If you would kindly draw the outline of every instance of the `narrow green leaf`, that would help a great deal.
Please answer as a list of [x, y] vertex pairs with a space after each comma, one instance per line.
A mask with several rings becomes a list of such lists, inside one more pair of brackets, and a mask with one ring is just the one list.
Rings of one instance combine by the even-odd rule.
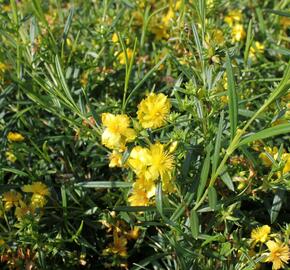
[[215, 210], [216, 209], [217, 201], [217, 194], [215, 188], [212, 186], [210, 186], [208, 191], [209, 205], [212, 210]]
[[71, 8], [67, 19], [64, 27], [63, 36], [64, 41], [66, 41], [67, 36], [72, 23], [73, 16], [74, 12], [74, 8]]
[[220, 115], [219, 124], [217, 133], [215, 146], [214, 153], [212, 159], [212, 176], [215, 174], [219, 160], [220, 156], [221, 142], [223, 130], [224, 122], [224, 111], [222, 111]]
[[270, 219], [272, 224], [274, 223], [277, 218], [280, 211], [283, 203], [283, 199], [285, 196], [285, 191], [283, 190], [277, 190], [277, 192], [274, 197], [272, 205], [270, 212]]
[[161, 215], [162, 217], [163, 215], [163, 206], [162, 189], [162, 183], [163, 182], [159, 181], [156, 186], [156, 207]]
[[247, 31], [247, 36], [245, 48], [244, 55], [244, 61], [245, 65], [246, 65], [248, 61], [248, 57], [250, 48], [251, 45], [253, 40], [252, 29], [252, 20], [250, 20]]
[[28, 176], [28, 174], [20, 170], [13, 168], [2, 168], [2, 171], [10, 172], [20, 176]]
[[248, 144], [254, 141], [261, 140], [267, 138], [276, 136], [284, 134], [290, 133], [290, 125], [289, 123], [287, 124], [283, 124], [268, 128], [251, 135], [248, 136], [241, 140], [238, 146], [239, 147], [243, 145]]
[[226, 172], [220, 175], [222, 180], [228, 188], [232, 191], [234, 191], [234, 186], [231, 178], [229, 174], [227, 173], [229, 172]]
[[191, 210], [190, 215], [190, 226], [192, 235], [196, 240], [199, 234], [199, 220], [197, 212], [195, 210]]
[[208, 179], [210, 165], [210, 161], [212, 146], [211, 142], [207, 147], [206, 151], [207, 151], [205, 160], [204, 161], [200, 177], [199, 185], [198, 186], [197, 197], [197, 201], [199, 201], [201, 196], [202, 196], [204, 190]]
[[237, 126], [238, 122], [238, 99], [235, 87], [234, 76], [230, 58], [227, 52], [226, 57], [226, 68], [228, 84], [229, 107], [230, 124], [231, 136], [231, 140], [233, 139], [236, 133]]
[[88, 188], [127, 188], [132, 187], [132, 183], [125, 182], [119, 181], [92, 181], [90, 182], [83, 182], [75, 184], [75, 186], [79, 187]]
[[290, 17], [290, 12], [283, 11], [277, 10], [265, 9], [265, 12], [270, 13], [276, 14], [277, 15], [286, 17]]

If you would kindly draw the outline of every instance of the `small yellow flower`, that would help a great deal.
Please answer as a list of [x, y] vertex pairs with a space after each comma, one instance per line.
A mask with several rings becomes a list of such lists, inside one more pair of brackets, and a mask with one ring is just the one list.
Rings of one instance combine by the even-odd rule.
[[265, 46], [261, 43], [257, 41], [253, 44], [255, 45], [250, 47], [249, 57], [253, 58], [254, 59], [255, 59], [257, 54], [261, 54], [264, 53]]
[[142, 190], [146, 192], [147, 199], [148, 198], [150, 198], [154, 196], [155, 195], [155, 191], [156, 189], [154, 181], [151, 179], [147, 179], [143, 176], [140, 176], [135, 182], [133, 185], [133, 189], [140, 190]]
[[150, 159], [148, 168], [145, 173], [145, 177], [148, 179], [157, 180], [159, 176], [163, 182], [165, 180], [171, 179], [172, 173], [172, 171], [174, 167], [174, 160], [173, 155], [169, 154], [164, 148], [162, 144], [157, 142], [157, 143], [151, 145], [150, 148]]
[[246, 33], [242, 24], [235, 24], [232, 29], [232, 41], [234, 42], [238, 42], [242, 40], [246, 37]]
[[50, 194], [48, 187], [43, 183], [41, 182], [35, 182], [30, 185], [24, 185], [22, 188], [23, 192], [32, 193], [37, 194], [43, 196], [49, 196]]
[[271, 240], [266, 243], [266, 244], [269, 250], [269, 254], [268, 252], [267, 255], [266, 262], [273, 262], [272, 269], [276, 270], [277, 269], [283, 268], [285, 262], [285, 264], [287, 264], [289, 260], [289, 249], [288, 245], [284, 244], [279, 241], [273, 241]]
[[109, 245], [109, 247], [104, 250], [103, 254], [106, 255], [111, 254], [109, 253], [117, 254], [122, 257], [126, 257], [127, 255], [127, 239], [123, 236], [119, 236], [117, 231], [115, 230], [114, 229], [113, 238], [113, 244]]
[[133, 189], [131, 196], [128, 198], [128, 202], [129, 202], [131, 206], [147, 206], [149, 203], [149, 197], [148, 199], [147, 195], [146, 191], [145, 191], [141, 189]]
[[122, 167], [122, 155], [119, 151], [113, 150], [114, 151], [110, 154], [109, 159], [110, 160], [109, 167], [113, 168], [114, 167]]
[[264, 149], [265, 151], [260, 154], [259, 157], [262, 161], [263, 163], [266, 167], [270, 167], [272, 165], [272, 161], [269, 158], [266, 153], [264, 153], [266, 152], [274, 158], [274, 156], [278, 153], [278, 149], [277, 147], [273, 147], [273, 149], [270, 147], [265, 147]]
[[18, 220], [20, 220], [24, 218], [25, 216], [29, 215], [33, 215], [35, 211], [34, 207], [30, 205], [27, 205], [25, 202], [21, 201], [19, 203], [20, 206], [18, 207], [16, 207], [15, 211], [15, 215]]
[[139, 228], [135, 226], [134, 225], [134, 229], [133, 227], [129, 232], [126, 233], [127, 238], [130, 239], [134, 240], [138, 239], [139, 235]]
[[289, 172], [290, 172], [290, 155], [289, 153], [285, 153], [283, 154], [282, 155], [282, 159], [285, 163], [283, 170], [283, 174], [285, 174]]
[[113, 43], [117, 43], [119, 40], [117, 33], [115, 33], [112, 35], [112, 39], [111, 39]]
[[228, 13], [228, 14], [224, 19], [224, 20], [229, 26], [233, 26], [233, 24], [241, 21], [242, 19], [242, 14], [240, 10], [233, 10]]
[[170, 112], [171, 104], [167, 96], [161, 93], [158, 94], [152, 93], [147, 96], [147, 98], [143, 99], [138, 106], [137, 116], [140, 123], [143, 128], [151, 128], [153, 129], [161, 127], [166, 124], [166, 120]]
[[7, 139], [11, 142], [20, 142], [24, 140], [25, 139], [24, 136], [23, 137], [20, 133], [14, 132], [9, 132], [7, 136]]
[[170, 7], [166, 15], [166, 16], [163, 17], [161, 21], [162, 21], [163, 25], [167, 26], [171, 23], [170, 22], [174, 17], [174, 10]]
[[[118, 56], [117, 59], [118, 57], [119, 62], [121, 65], [125, 65], [126, 63], [126, 57], [125, 52], [122, 51]], [[132, 50], [129, 48], [127, 48], [126, 51], [128, 61], [129, 63], [133, 55], [133, 50]]]
[[259, 242], [263, 243], [266, 242], [266, 241], [271, 230], [271, 229], [268, 225], [264, 225], [264, 226], [259, 227], [253, 230], [252, 230], [251, 234], [251, 238], [254, 242], [255, 244]]
[[15, 155], [11, 152], [10, 151], [6, 151], [5, 154], [7, 160], [13, 163], [15, 163], [15, 162], [17, 159]]
[[141, 146], [137, 146], [133, 148], [130, 154], [130, 156], [128, 160], [128, 164], [132, 170], [136, 173], [137, 176], [141, 176], [144, 175], [145, 172], [150, 161], [150, 153], [149, 149], [145, 148], [142, 148]]
[[4, 203], [4, 207], [5, 211], [9, 211], [13, 206], [18, 206], [20, 199], [21, 201], [22, 195], [20, 193], [13, 190], [4, 193], [2, 199]]
[[128, 116], [124, 114], [116, 115], [114, 115], [110, 113], [103, 113], [102, 116], [102, 122], [105, 128], [102, 134], [102, 144], [111, 149], [124, 149], [127, 142], [132, 142], [136, 137], [136, 133], [133, 128], [129, 128], [130, 124], [130, 120]]

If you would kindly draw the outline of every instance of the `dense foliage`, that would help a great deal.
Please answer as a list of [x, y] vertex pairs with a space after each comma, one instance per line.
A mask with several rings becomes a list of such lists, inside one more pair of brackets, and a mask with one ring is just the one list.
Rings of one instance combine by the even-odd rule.
[[290, 226], [290, 146], [289, 142], [290, 122], [290, 37], [290, 2], [286, 0], [164, 0], [42, 1], [38, 0], [6, 1], [0, 2], [0, 147], [0, 269], [178, 269], [182, 270], [207, 269], [241, 270], [260, 269], [288, 269]]

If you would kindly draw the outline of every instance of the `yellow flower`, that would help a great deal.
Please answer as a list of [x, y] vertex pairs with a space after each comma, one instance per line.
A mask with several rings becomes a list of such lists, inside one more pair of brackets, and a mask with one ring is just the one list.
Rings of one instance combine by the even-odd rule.
[[124, 149], [127, 142], [130, 142], [134, 140], [136, 136], [136, 132], [131, 128], [129, 128], [130, 122], [130, 120], [128, 116], [123, 114], [118, 115], [114, 115], [110, 113], [103, 113], [102, 116], [102, 122], [105, 127], [104, 131], [102, 135], [102, 144], [111, 149]]
[[116, 254], [117, 254], [122, 257], [126, 257], [127, 255], [127, 240], [125, 237], [121, 236], [119, 236], [117, 230], [114, 230], [113, 237], [113, 244], [110, 244], [108, 248], [106, 248], [103, 252], [104, 255], [107, 255], [111, 253]]
[[110, 160], [109, 167], [122, 167], [122, 157], [121, 153], [115, 150], [112, 150], [114, 151], [110, 154], [109, 159]]
[[[126, 64], [126, 57], [125, 52], [122, 51], [118, 56], [119, 63], [123, 65]], [[129, 48], [127, 48], [126, 51], [128, 62], [130, 62], [130, 58], [131, 59], [133, 55], [133, 51]]]
[[159, 176], [163, 182], [165, 180], [171, 179], [172, 171], [174, 167], [174, 160], [173, 155], [169, 154], [168, 152], [164, 150], [164, 145], [161, 145], [163, 144], [157, 142], [157, 143], [151, 145], [150, 148], [150, 159], [148, 168], [145, 173], [145, 177], [148, 179], [157, 180]]
[[0, 246], [3, 246], [5, 243], [6, 242], [2, 239], [0, 239]]
[[37, 194], [43, 196], [49, 196], [50, 194], [48, 187], [43, 183], [41, 182], [35, 182], [30, 185], [24, 185], [22, 188], [22, 189], [24, 192]]
[[11, 152], [10, 151], [6, 151], [5, 154], [7, 160], [13, 163], [17, 160], [16, 156]]
[[242, 40], [246, 37], [246, 33], [242, 24], [235, 24], [232, 29], [232, 41], [234, 42], [238, 42]]
[[257, 41], [253, 44], [255, 45], [250, 47], [249, 57], [254, 58], [256, 58], [256, 54], [262, 54], [264, 52], [265, 46], [261, 43]]
[[112, 41], [113, 43], [117, 43], [119, 41], [117, 33], [114, 33], [112, 36]]
[[13, 190], [4, 193], [2, 199], [4, 203], [4, 207], [5, 211], [9, 211], [13, 206], [17, 206], [18, 205], [20, 200], [21, 200], [22, 196], [20, 193]]
[[8, 65], [4, 63], [0, 62], [0, 73], [2, 73], [2, 74], [8, 69]]
[[229, 26], [233, 26], [234, 23], [239, 22], [242, 20], [242, 14], [240, 10], [233, 10], [228, 13], [228, 14], [224, 19], [224, 20]]
[[147, 98], [143, 99], [138, 106], [137, 116], [140, 123], [143, 128], [154, 128], [152, 129], [158, 128], [162, 126], [166, 123], [166, 119], [168, 116], [170, 112], [171, 104], [167, 96], [161, 93], [158, 94], [152, 93], [147, 96]]
[[283, 267], [285, 262], [286, 265], [289, 259], [289, 247], [285, 244], [284, 244], [279, 241], [273, 241], [271, 240], [266, 243], [266, 244], [270, 252], [268, 253], [267, 254], [266, 262], [273, 262], [272, 269], [279, 269]]
[[25, 202], [21, 201], [19, 202], [20, 206], [18, 207], [16, 207], [15, 214], [16, 218], [19, 220], [23, 219], [26, 215], [33, 215], [35, 211], [34, 207], [30, 205], [27, 205]]
[[130, 154], [130, 156], [128, 160], [128, 164], [132, 170], [136, 173], [137, 176], [141, 176], [144, 175], [145, 172], [150, 161], [150, 153], [149, 149], [145, 148], [142, 148], [141, 146], [137, 146], [133, 148]]
[[266, 151], [264, 152], [259, 155], [259, 157], [262, 161], [265, 166], [270, 167], [272, 165], [272, 161], [269, 158], [266, 153], [264, 153], [266, 152], [274, 158], [274, 156], [278, 153], [278, 149], [277, 147], [273, 147], [273, 149], [269, 147], [265, 147], [264, 150]]
[[9, 132], [7, 136], [7, 139], [11, 142], [20, 142], [24, 140], [25, 139], [20, 133], [14, 132]]
[[271, 230], [271, 229], [268, 225], [264, 225], [264, 226], [259, 227], [253, 230], [252, 230], [251, 234], [251, 238], [254, 242], [256, 244], [257, 242], [261, 242], [262, 243], [266, 242], [268, 236]]
[[128, 239], [132, 239], [134, 240], [138, 239], [139, 235], [139, 228], [135, 226], [134, 225], [134, 229], [133, 227], [128, 233], [127, 231], [126, 235]]
[[162, 23], [166, 26], [168, 26], [170, 22], [174, 17], [174, 10], [171, 8], [170, 7], [166, 15], [166, 16], [163, 17], [161, 21], [162, 21]]
[[148, 199], [147, 195], [146, 191], [145, 191], [141, 189], [133, 189], [131, 196], [128, 198], [128, 202], [129, 202], [131, 206], [147, 206], [149, 203], [149, 197]]
[[156, 189], [154, 181], [151, 179], [147, 179], [143, 176], [142, 176], [138, 178], [133, 185], [133, 189], [140, 190], [142, 190], [146, 192], [147, 199], [148, 198], [150, 198], [154, 196], [155, 195], [155, 191]]

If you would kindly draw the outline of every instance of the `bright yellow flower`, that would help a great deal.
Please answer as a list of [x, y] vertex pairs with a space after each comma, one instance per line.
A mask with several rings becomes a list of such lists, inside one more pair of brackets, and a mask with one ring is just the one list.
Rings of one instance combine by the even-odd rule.
[[264, 150], [266, 151], [259, 155], [259, 157], [262, 161], [265, 166], [270, 167], [272, 165], [272, 161], [269, 158], [266, 153], [264, 153], [266, 152], [274, 158], [274, 156], [278, 153], [278, 149], [277, 147], [273, 147], [273, 149], [270, 147], [265, 147]]
[[257, 53], [258, 54], [262, 54], [264, 52], [265, 46], [261, 43], [257, 41], [253, 44], [255, 45], [250, 47], [249, 57], [254, 58], [256, 58]]
[[113, 43], [117, 43], [119, 40], [117, 33], [114, 33], [112, 36], [112, 41]]
[[7, 160], [13, 163], [15, 163], [15, 162], [17, 159], [15, 155], [11, 152], [10, 151], [6, 151], [5, 154]]
[[266, 242], [268, 236], [271, 230], [271, 228], [267, 225], [263, 225], [265, 226], [262, 226], [252, 230], [251, 234], [251, 238], [254, 242], [256, 244], [257, 242], [261, 242], [262, 243]]
[[158, 23], [156, 20], [153, 24], [153, 21], [150, 25], [150, 30], [155, 36], [156, 40], [168, 39], [169, 37], [168, 30], [166, 26], [158, 24]]
[[110, 168], [117, 167], [122, 167], [122, 155], [119, 151], [113, 150], [114, 151], [110, 154], [109, 159], [110, 161], [109, 166]]
[[23, 218], [27, 215], [33, 215], [35, 211], [34, 207], [31, 205], [27, 205], [25, 202], [21, 201], [19, 202], [20, 206], [18, 207], [16, 207], [15, 211], [15, 215], [18, 220], [24, 219]]
[[138, 239], [139, 235], [139, 228], [135, 226], [134, 225], [134, 229], [133, 227], [128, 233], [127, 231], [126, 235], [128, 239], [132, 239], [134, 240]]
[[[118, 58], [120, 64], [125, 65], [126, 63], [126, 56], [124, 52], [123, 51], [118, 55], [117, 59]], [[132, 50], [129, 48], [126, 49], [126, 50], [128, 61], [129, 64], [131, 57], [132, 59], [133, 54], [133, 50]]]
[[234, 42], [238, 42], [242, 40], [246, 37], [246, 33], [242, 24], [235, 24], [232, 29], [232, 41]]
[[161, 20], [164, 25], [167, 26], [171, 23], [170, 22], [174, 17], [174, 10], [171, 8], [170, 7], [166, 15], [166, 16], [163, 17], [162, 20]]
[[239, 22], [242, 20], [242, 14], [240, 10], [233, 10], [228, 13], [228, 14], [224, 19], [224, 20], [229, 26], [233, 26], [234, 23]]
[[266, 244], [270, 252], [268, 253], [267, 254], [266, 262], [273, 262], [272, 269], [278, 269], [283, 268], [285, 262], [286, 265], [289, 260], [289, 247], [285, 244], [284, 244], [279, 241], [273, 241], [271, 240], [266, 243]]
[[106, 248], [103, 252], [104, 255], [113, 254], [117, 254], [122, 257], [126, 257], [127, 255], [127, 239], [123, 236], [119, 236], [117, 230], [114, 230], [113, 237], [113, 244], [110, 244], [108, 248]]
[[25, 139], [20, 133], [14, 132], [9, 132], [7, 136], [7, 139], [11, 142], [20, 142], [24, 140]]
[[114, 115], [110, 113], [103, 113], [102, 116], [102, 122], [105, 127], [104, 131], [102, 135], [102, 144], [111, 149], [124, 149], [127, 142], [129, 142], [133, 141], [136, 137], [136, 132], [131, 128], [129, 128], [130, 124], [130, 120], [128, 116], [123, 114], [118, 115]]
[[158, 94], [152, 93], [147, 96], [147, 98], [143, 99], [138, 106], [138, 110], [137, 113], [138, 119], [143, 128], [151, 128], [153, 129], [161, 127], [166, 123], [166, 120], [170, 112], [171, 104], [167, 96], [161, 93]]
[[35, 182], [30, 185], [24, 185], [22, 188], [22, 189], [24, 192], [37, 194], [43, 196], [49, 196], [50, 194], [48, 187], [43, 183], [41, 182]]
[[17, 206], [18, 205], [20, 200], [21, 200], [22, 196], [20, 193], [13, 190], [11, 190], [11, 191], [3, 193], [2, 198], [2, 199], [4, 203], [4, 207], [5, 211], [9, 211], [13, 206]]
[[148, 198], [150, 198], [154, 196], [155, 195], [155, 191], [156, 189], [154, 181], [151, 179], [147, 179], [143, 176], [142, 176], [138, 178], [133, 185], [133, 189], [140, 190], [142, 190], [146, 192], [147, 199]]
[[130, 156], [128, 160], [128, 164], [132, 170], [136, 173], [137, 176], [141, 176], [144, 175], [151, 158], [149, 149], [145, 148], [143, 148], [140, 146], [135, 146], [131, 151]]
[[157, 143], [151, 145], [150, 148], [150, 159], [148, 168], [145, 173], [145, 177], [148, 179], [157, 180], [159, 176], [163, 182], [164, 179], [165, 180], [171, 179], [172, 171], [174, 167], [174, 160], [173, 155], [169, 154], [164, 148], [162, 144], [157, 142]]
[[131, 196], [128, 198], [128, 202], [129, 202], [131, 206], [147, 206], [149, 203], [149, 197], [148, 199], [147, 195], [146, 191], [145, 191], [141, 189], [133, 189]]
[[7, 64], [0, 62], [0, 73], [2, 73], [2, 74], [7, 70], [8, 66]]
[[282, 160], [286, 162], [285, 163], [283, 170], [283, 174], [285, 174], [289, 172], [290, 172], [290, 154], [288, 153], [284, 153], [286, 154], [282, 154]]

